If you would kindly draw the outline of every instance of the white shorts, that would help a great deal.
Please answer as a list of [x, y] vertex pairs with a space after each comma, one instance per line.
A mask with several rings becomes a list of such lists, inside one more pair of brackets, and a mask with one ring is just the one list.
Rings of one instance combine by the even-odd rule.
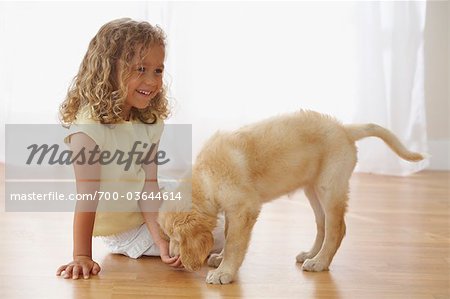
[[[160, 256], [159, 248], [157, 246], [154, 242], [146, 224], [142, 224], [141, 226], [119, 234], [110, 236], [103, 236], [99, 237], [105, 244], [112, 254], [122, 254], [132, 258], [136, 259], [142, 256]], [[213, 231], [214, 241], [214, 245], [211, 252], [216, 253], [220, 252], [223, 249], [225, 236], [224, 235], [224, 228], [225, 224], [224, 217], [221, 213], [218, 218], [217, 225]]]

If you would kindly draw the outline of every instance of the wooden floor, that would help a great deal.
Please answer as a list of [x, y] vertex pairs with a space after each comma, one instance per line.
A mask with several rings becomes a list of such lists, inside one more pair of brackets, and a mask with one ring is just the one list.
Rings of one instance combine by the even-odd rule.
[[55, 276], [57, 267], [71, 258], [71, 233], [72, 213], [4, 213], [4, 175], [1, 179], [2, 206], [0, 216], [0, 298], [155, 298], [159, 297], [212, 298], [372, 298], [408, 298], [439, 299], [450, 298], [450, 215], [449, 196], [450, 176], [448, 172], [423, 172], [409, 177], [389, 177], [355, 173], [351, 181], [351, 197], [347, 218], [347, 235], [328, 272], [316, 273], [305, 273], [295, 261], [296, 254], [312, 246], [315, 230], [312, 210], [301, 192], [290, 199], [282, 198], [265, 206], [255, 228], [250, 248], [236, 281], [232, 285], [216, 286], [204, 284], [207, 266], [197, 273], [174, 270], [162, 264], [158, 258], [143, 258], [135, 260], [122, 256], [109, 254], [98, 240], [94, 240], [94, 258], [102, 267], [101, 273], [93, 279], [72, 281]]

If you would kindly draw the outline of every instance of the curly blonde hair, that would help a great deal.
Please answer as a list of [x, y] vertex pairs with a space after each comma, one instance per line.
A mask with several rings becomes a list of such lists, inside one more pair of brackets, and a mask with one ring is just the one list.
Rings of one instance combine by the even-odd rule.
[[[70, 86], [65, 100], [60, 107], [60, 120], [66, 127], [74, 122], [80, 109], [87, 106], [90, 110], [91, 118], [103, 124], [115, 124], [123, 121], [121, 114], [128, 91], [125, 83], [132, 75], [131, 63], [136, 53], [141, 60], [150, 47], [157, 45], [166, 46], [166, 38], [162, 29], [157, 26], [153, 26], [147, 22], [138, 22], [128, 18], [124, 18], [111, 21], [102, 26], [90, 43], [88, 49], [80, 66], [78, 73], [73, 80]], [[166, 89], [164, 85], [159, 93], [152, 99], [149, 106], [143, 109], [131, 108], [130, 119], [138, 119], [145, 123], [155, 123], [158, 118], [163, 119], [167, 118], [169, 114], [168, 100], [166, 94]]]

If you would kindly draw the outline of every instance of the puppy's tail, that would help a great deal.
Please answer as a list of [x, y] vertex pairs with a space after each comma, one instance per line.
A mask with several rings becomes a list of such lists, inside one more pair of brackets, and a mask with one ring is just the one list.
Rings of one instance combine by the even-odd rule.
[[378, 125], [374, 124], [360, 124], [358, 125], [346, 125], [344, 126], [347, 132], [347, 134], [352, 141], [356, 141], [368, 137], [377, 137], [383, 140], [397, 155], [406, 160], [411, 161], [419, 161], [424, 159], [423, 155], [418, 153], [409, 151], [399, 140], [393, 133], [386, 129]]

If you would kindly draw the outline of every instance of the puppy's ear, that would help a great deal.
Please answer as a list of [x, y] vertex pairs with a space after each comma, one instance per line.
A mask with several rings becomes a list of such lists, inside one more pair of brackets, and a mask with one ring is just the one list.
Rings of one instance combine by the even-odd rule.
[[210, 252], [214, 244], [213, 234], [202, 225], [190, 226], [189, 224], [190, 228], [190, 232], [186, 231], [180, 233], [181, 238], [180, 247], [180, 253], [181, 261], [185, 268], [190, 271], [196, 271], [201, 268], [206, 259]]

